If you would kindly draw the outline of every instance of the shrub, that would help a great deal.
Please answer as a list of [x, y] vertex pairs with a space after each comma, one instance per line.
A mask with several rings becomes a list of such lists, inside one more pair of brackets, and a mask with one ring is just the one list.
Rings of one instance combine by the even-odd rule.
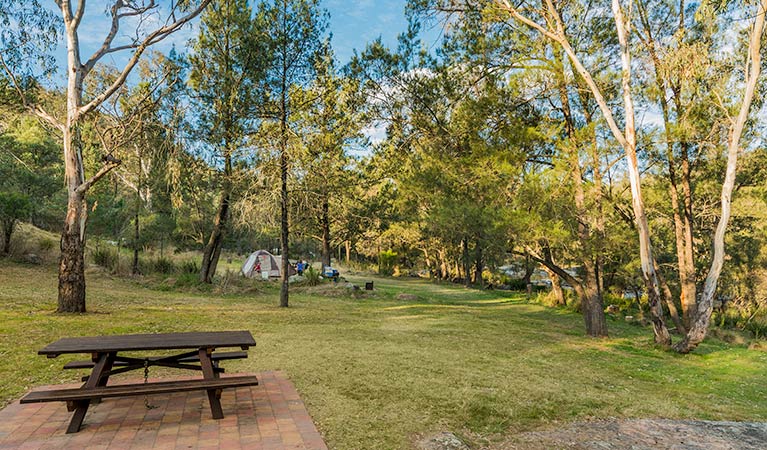
[[304, 272], [304, 276], [309, 286], [316, 286], [320, 284], [321, 280], [321, 275], [319, 271], [310, 265]]
[[46, 252], [50, 251], [54, 249], [58, 243], [54, 239], [46, 238], [42, 238], [39, 242], [39, 247], [41, 251], [45, 251]]
[[397, 252], [390, 250], [386, 250], [379, 253], [380, 263], [380, 274], [389, 276], [393, 275], [394, 271], [394, 267], [397, 260]]
[[119, 261], [119, 255], [116, 249], [112, 249], [108, 247], [96, 246], [91, 252], [91, 257], [94, 263], [113, 272], [117, 269]]
[[151, 261], [151, 267], [152, 271], [157, 273], [164, 274], [169, 274], [175, 271], [176, 267], [174, 262], [170, 258], [164, 257], [157, 257]]
[[185, 274], [198, 274], [200, 271], [200, 266], [197, 260], [188, 259], [188, 260], [182, 261], [178, 268], [180, 273]]
[[745, 323], [744, 329], [752, 334], [754, 338], [759, 339], [764, 339], [767, 335], [767, 323], [760, 320], [750, 320]]

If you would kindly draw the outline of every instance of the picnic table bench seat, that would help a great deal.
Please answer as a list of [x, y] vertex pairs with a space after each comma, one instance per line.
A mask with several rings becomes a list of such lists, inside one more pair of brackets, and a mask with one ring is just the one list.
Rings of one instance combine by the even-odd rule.
[[[248, 353], [245, 351], [234, 351], [230, 352], [216, 352], [210, 355], [211, 359], [214, 363], [225, 360], [244, 359], [248, 357]], [[63, 369], [91, 369], [95, 366], [95, 362], [88, 360], [79, 360], [75, 361], [72, 361], [64, 365]], [[176, 361], [184, 363], [189, 362], [199, 362], [199, 356], [197, 355], [176, 359]], [[112, 364], [117, 367], [130, 365], [125, 361], [116, 361]], [[155, 361], [160, 359], [163, 357], [153, 357], [148, 360], [151, 361]]]
[[159, 394], [200, 390], [232, 388], [258, 385], [258, 380], [256, 376], [236, 376], [232, 377], [209, 379], [197, 379], [161, 382], [111, 385], [86, 389], [82, 388], [76, 388], [36, 391], [30, 392], [21, 399], [20, 403], [52, 402], [57, 401], [74, 402], [78, 401], [116, 397]]

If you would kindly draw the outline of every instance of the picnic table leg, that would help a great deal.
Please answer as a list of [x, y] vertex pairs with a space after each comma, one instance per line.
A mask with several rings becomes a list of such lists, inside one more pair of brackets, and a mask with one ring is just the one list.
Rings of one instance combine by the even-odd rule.
[[[213, 379], [218, 378], [218, 376], [214, 369], [208, 349], [203, 348], [199, 350], [199, 357], [204, 379]], [[207, 390], [207, 392], [213, 419], [222, 419], [224, 416], [218, 394], [216, 389]]]
[[[108, 375], [105, 376], [102, 383], [102, 376], [110, 370], [115, 358], [115, 353], [100, 353], [95, 356], [96, 363], [89, 378], [83, 386], [83, 388], [92, 388], [105, 385], [107, 381]], [[75, 409], [73, 416], [67, 429], [66, 433], [75, 433], [79, 431], [90, 404], [91, 400], [82, 400], [74, 403]]]

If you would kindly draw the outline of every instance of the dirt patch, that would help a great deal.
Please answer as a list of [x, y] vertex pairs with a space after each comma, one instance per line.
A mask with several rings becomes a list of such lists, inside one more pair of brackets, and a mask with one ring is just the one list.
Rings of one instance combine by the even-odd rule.
[[767, 423], [755, 422], [728, 422], [651, 419], [617, 420], [613, 419], [601, 421], [573, 423], [557, 429], [522, 433], [493, 448], [499, 450], [539, 450], [560, 449], [649, 450], [660, 449], [693, 450], [759, 450], [767, 448]]

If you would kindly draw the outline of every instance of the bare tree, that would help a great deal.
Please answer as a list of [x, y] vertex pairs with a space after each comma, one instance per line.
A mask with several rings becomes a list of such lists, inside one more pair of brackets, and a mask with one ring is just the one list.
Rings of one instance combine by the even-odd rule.
[[[113, 169], [119, 166], [120, 161], [107, 154], [103, 159], [103, 165], [87, 179], [83, 163], [82, 150], [79, 145], [79, 129], [85, 117], [95, 111], [123, 85], [147, 48], [177, 31], [200, 13], [212, 0], [158, 2], [154, 0], [114, 0], [109, 3], [107, 9], [111, 25], [99, 48], [85, 61], [81, 55], [80, 29], [86, 10], [86, 0], [53, 0], [61, 13], [58, 17], [39, 5], [39, 1], [5, 0], [1, 6], [0, 19], [12, 25], [3, 31], [6, 45], [0, 52], [0, 65], [18, 93], [26, 109], [51, 125], [62, 133], [66, 184], [68, 193], [67, 211], [61, 237], [61, 254], [59, 264], [58, 312], [82, 312], [86, 311], [84, 266], [85, 228], [87, 217], [86, 195], [90, 188]], [[35, 36], [54, 41], [58, 24], [62, 24], [67, 51], [66, 76], [66, 116], [59, 119], [50, 114], [30, 96], [23, 75], [30, 73], [30, 63], [24, 60], [24, 54], [8, 47], [8, 43], [22, 43], [32, 53], [43, 49], [33, 43]], [[83, 87], [94, 68], [105, 56], [130, 52], [126, 62], [112, 83], [87, 98]], [[136, 24], [134, 35], [126, 40], [118, 39], [120, 28], [126, 21]], [[160, 23], [151, 30], [147, 24]]]

